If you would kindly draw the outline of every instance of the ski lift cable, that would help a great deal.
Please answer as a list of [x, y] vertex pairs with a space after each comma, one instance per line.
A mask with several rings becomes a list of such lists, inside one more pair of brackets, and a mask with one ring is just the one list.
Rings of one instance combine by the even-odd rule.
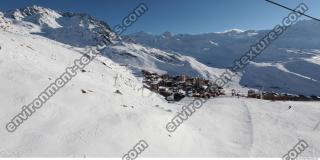
[[280, 4], [270, 0], [264, 0], [266, 1], [273, 4], [286, 9], [300, 14], [312, 19], [320, 22], [320, 19], [313, 17], [308, 15], [295, 10]]

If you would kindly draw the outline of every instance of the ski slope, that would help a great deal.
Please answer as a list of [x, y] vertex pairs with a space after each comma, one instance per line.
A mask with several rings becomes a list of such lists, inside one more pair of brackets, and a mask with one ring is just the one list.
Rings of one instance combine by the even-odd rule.
[[[274, 102], [254, 99], [223, 97], [212, 99], [206, 103], [173, 133], [169, 133], [165, 126], [181, 109], [183, 103], [188, 103], [188, 98], [179, 103], [168, 103], [163, 99], [155, 94], [144, 94], [120, 81], [116, 86], [113, 78], [120, 74], [141, 87], [141, 83], [130, 71], [114, 62], [108, 58], [99, 56], [86, 68], [86, 72], [81, 72], [67, 85], [62, 89], [39, 110], [26, 121], [13, 133], [7, 132], [4, 127], [8, 121], [21, 110], [22, 106], [29, 103], [33, 99], [62, 73], [65, 68], [72, 65], [74, 59], [78, 58], [85, 52], [87, 48], [77, 48], [37, 35], [14, 34], [6, 31], [0, 31], [0, 90], [0, 123], [3, 127], [0, 131], [0, 157], [122, 157], [135, 144], [142, 138], [150, 145], [143, 153], [141, 157], [280, 157], [295, 145], [299, 139], [303, 139], [311, 146], [301, 155], [311, 156], [320, 151], [320, 128], [314, 128], [320, 119], [320, 106], [318, 102]], [[117, 89], [123, 94], [115, 94]], [[288, 111], [289, 105], [294, 107]], [[83, 94], [82, 89], [88, 92]], [[103, 65], [103, 61], [107, 66]]]
[[[141, 79], [135, 75], [141, 69], [148, 69], [162, 73], [183, 73], [202, 76], [212, 79], [221, 74], [224, 70], [209, 67], [192, 57], [137, 44], [119, 41], [117, 38], [113, 39], [107, 25], [87, 15], [81, 14], [62, 13], [36, 6], [12, 11], [8, 13], [0, 13], [0, 125], [4, 127], [0, 131], [0, 157], [122, 157], [130, 148], [143, 138], [150, 146], [143, 152], [142, 157], [283, 157], [301, 138], [309, 144], [309, 148], [303, 152], [302, 156], [312, 156], [319, 155], [320, 148], [319, 144], [320, 139], [319, 135], [320, 107], [319, 102], [276, 102], [254, 99], [230, 97], [226, 96], [209, 100], [187, 120], [183, 122], [175, 132], [171, 133], [166, 130], [166, 124], [181, 111], [183, 104], [189, 103], [192, 99], [185, 99], [177, 103], [169, 103], [160, 96], [147, 90], [141, 90], [142, 85]], [[102, 36], [108, 36], [114, 43], [103, 52], [103, 56], [99, 56], [56, 94], [47, 103], [20, 126], [15, 132], [11, 133], [5, 130], [6, 124], [38, 95], [69, 67], [97, 41]], [[291, 64], [283, 64], [277, 65], [266, 63], [258, 63], [256, 67], [275, 67], [289, 74], [295, 73], [302, 78], [317, 79], [317, 73], [299, 70]], [[245, 92], [248, 88], [240, 87], [241, 79], [237, 79], [229, 84], [229, 88], [236, 88]], [[314, 50], [312, 56], [308, 61], [319, 64], [318, 50]], [[223, 34], [236, 35], [246, 33], [237, 30], [232, 30]], [[221, 42], [211, 41], [209, 45], [220, 46]], [[116, 81], [115, 77], [122, 77]], [[303, 65], [309, 65], [299, 61]]]

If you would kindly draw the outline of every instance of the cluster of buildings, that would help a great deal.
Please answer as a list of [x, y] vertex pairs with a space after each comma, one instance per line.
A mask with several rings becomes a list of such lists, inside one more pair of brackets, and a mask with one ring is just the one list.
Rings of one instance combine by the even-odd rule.
[[[168, 74], [160, 75], [143, 70], [142, 74], [144, 78], [143, 82], [146, 88], [150, 89], [152, 91], [156, 92], [165, 97], [166, 101], [178, 101], [185, 97], [209, 98], [218, 96], [225, 95], [225, 91], [220, 87], [215, 86], [208, 80], [198, 77], [190, 77], [185, 75], [173, 76], [169, 76]], [[262, 91], [249, 90], [247, 95], [238, 93], [234, 90], [232, 90], [232, 96], [238, 96], [268, 100], [277, 101], [277, 100], [286, 101], [320, 101], [320, 96], [310, 96], [289, 94], [285, 93], [281, 93]]]
[[144, 77], [143, 81], [147, 88], [160, 94], [166, 98], [166, 100], [171, 101], [178, 101], [185, 97], [191, 97], [208, 98], [217, 96], [222, 95], [224, 95], [224, 91], [223, 88], [219, 87], [213, 87], [209, 80], [206, 80], [202, 78], [198, 77], [189, 77], [185, 75], [174, 76], [170, 76], [166, 74], [162, 75], [158, 75], [157, 73], [153, 73], [143, 70], [142, 73]]
[[249, 90], [248, 93], [247, 97], [251, 98], [255, 98], [268, 100], [277, 101], [275, 100], [288, 101], [320, 101], [320, 97], [318, 96], [313, 95], [313, 96], [298, 95], [283, 93], [270, 92]]

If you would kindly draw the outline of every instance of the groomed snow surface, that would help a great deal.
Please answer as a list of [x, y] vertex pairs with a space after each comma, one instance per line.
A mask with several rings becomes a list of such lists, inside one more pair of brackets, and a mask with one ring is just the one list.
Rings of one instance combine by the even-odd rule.
[[[0, 91], [0, 121], [2, 128], [0, 132], [0, 157], [121, 157], [126, 153], [141, 139], [145, 140], [150, 146], [139, 156], [146, 157], [281, 157], [285, 154], [301, 139], [305, 140], [310, 146], [303, 152], [301, 156], [311, 156], [320, 153], [320, 128], [315, 128], [320, 120], [320, 107], [319, 102], [276, 102], [254, 99], [226, 97], [221, 97], [209, 100], [187, 120], [173, 133], [169, 133], [166, 129], [166, 125], [181, 109], [183, 103], [188, 103], [188, 98], [178, 103], [168, 103], [163, 99], [155, 94], [148, 96], [125, 84], [120, 81], [120, 85], [114, 85], [115, 77], [119, 75], [129, 78], [135, 83], [141, 85], [140, 81], [134, 77], [132, 73], [105, 57], [99, 57], [85, 68], [86, 72], [81, 72], [52, 98], [39, 110], [26, 121], [13, 133], [6, 131], [5, 126], [13, 117], [20, 112], [22, 106], [28, 104], [63, 72], [65, 68], [73, 65], [73, 61], [81, 56], [86, 48], [75, 48], [37, 35], [23, 35], [0, 31]], [[118, 89], [122, 94], [114, 93]], [[88, 93], [81, 93], [82, 88]], [[104, 66], [103, 62], [112, 68]], [[287, 108], [291, 105], [291, 109]]]

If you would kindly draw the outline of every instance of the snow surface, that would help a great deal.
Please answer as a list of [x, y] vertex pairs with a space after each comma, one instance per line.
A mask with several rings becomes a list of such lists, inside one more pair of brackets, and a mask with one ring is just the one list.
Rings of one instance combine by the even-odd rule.
[[184, 56], [174, 53], [170, 53], [153, 48], [143, 46], [138, 44], [128, 43], [122, 42], [124, 43], [112, 45], [111, 47], [104, 51], [104, 55], [108, 57], [116, 62], [120, 64], [127, 64], [132, 69], [139, 73], [142, 70], [146, 70], [157, 73], [162, 74], [179, 75], [183, 74], [195, 77], [199, 76], [203, 77], [207, 79], [216, 79], [219, 75], [223, 73], [224, 69], [218, 69], [209, 67], [199, 62], [192, 57]]
[[[136, 89], [142, 86], [141, 80], [135, 77], [136, 68], [148, 68], [165, 72], [183, 71], [183, 67], [205, 75], [215, 76], [220, 74], [222, 70], [209, 67], [190, 57], [136, 44], [121, 42], [117, 42], [104, 52], [105, 56], [98, 56], [90, 65], [85, 68], [86, 72], [81, 72], [42, 107], [26, 121], [13, 133], [7, 132], [4, 127], [12, 117], [20, 112], [22, 106], [28, 104], [63, 72], [65, 68], [73, 65], [73, 61], [87, 51], [89, 46], [80, 46], [72, 45], [42, 34], [32, 34], [31, 31], [43, 31], [43, 26], [31, 22], [9, 19], [10, 23], [9, 27], [0, 31], [0, 95], [0, 122], [3, 127], [0, 131], [0, 157], [121, 157], [126, 153], [141, 139], [147, 141], [149, 147], [142, 153], [141, 157], [283, 157], [301, 138], [309, 144], [309, 148], [303, 152], [301, 156], [310, 156], [319, 155], [320, 147], [320, 128], [316, 127], [320, 119], [320, 102], [276, 102], [254, 99], [227, 97], [219, 97], [208, 101], [198, 110], [173, 133], [169, 133], [166, 129], [166, 125], [181, 109], [182, 105], [187, 103], [192, 99], [185, 99], [178, 103], [167, 103], [161, 96]], [[126, 53], [137, 58], [127, 58], [130, 62], [133, 71], [129, 70], [121, 64], [126, 61], [116, 56]], [[115, 77], [120, 75], [125, 79], [131, 80], [137, 86], [131, 86], [120, 80], [115, 85]], [[230, 84], [236, 86], [240, 83], [240, 78]], [[115, 94], [117, 89], [123, 94]], [[89, 91], [84, 95], [81, 90]], [[289, 104], [294, 107], [288, 109]]]
[[[223, 70], [205, 66], [193, 58], [192, 57], [184, 56], [174, 52], [169, 52], [149, 47], [145, 47], [137, 44], [122, 42], [120, 37], [117, 37], [110, 29], [109, 25], [86, 14], [70, 13], [64, 13], [37, 6], [33, 6], [15, 10], [7, 13], [5, 19], [10, 23], [4, 27], [0, 27], [9, 32], [28, 35], [32, 34], [36, 35], [40, 35], [59, 42], [73, 46], [84, 48], [84, 47], [94, 45], [98, 43], [106, 37], [111, 41], [113, 41], [113, 45], [104, 51], [104, 55], [123, 65], [128, 65], [132, 69], [140, 73], [142, 68], [162, 74], [166, 73], [175, 75], [186, 74], [192, 76], [200, 76], [209, 79], [216, 78]], [[165, 36], [170, 37], [170, 34], [164, 34]]]

